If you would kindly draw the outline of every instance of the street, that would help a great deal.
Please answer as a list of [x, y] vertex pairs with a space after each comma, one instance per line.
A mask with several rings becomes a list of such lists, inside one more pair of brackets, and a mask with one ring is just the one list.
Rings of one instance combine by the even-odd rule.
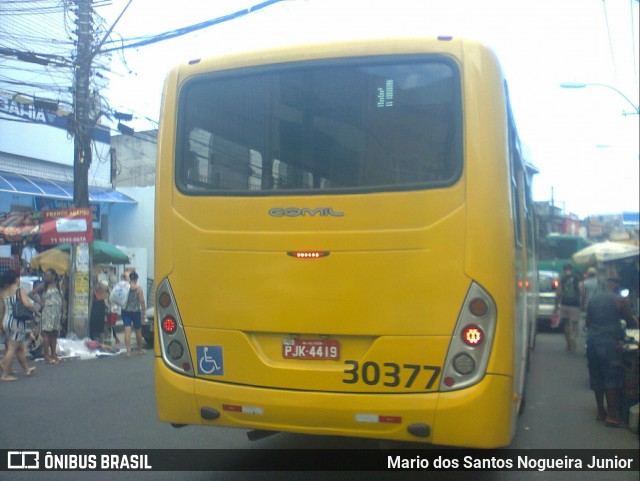
[[[36, 363], [38, 369], [33, 378], [24, 378], [19, 370], [17, 382], [0, 383], [0, 396], [3, 414], [0, 418], [0, 446], [7, 449], [238, 449], [236, 456], [247, 454], [246, 449], [368, 449], [408, 447], [388, 443], [351, 438], [305, 436], [283, 433], [252, 442], [242, 430], [190, 426], [178, 429], [156, 421], [152, 366], [153, 356], [150, 351], [143, 356], [68, 361], [56, 366]], [[638, 449], [638, 436], [625, 429], [611, 429], [593, 420], [594, 406], [592, 393], [589, 389], [584, 347], [577, 353], [566, 353], [562, 334], [540, 333], [531, 366], [526, 405], [511, 449]], [[461, 479], [522, 480], [535, 478], [541, 480], [636, 480], [638, 472], [504, 472], [474, 473], [470, 472], [428, 473], [362, 473], [292, 472], [282, 473], [220, 472], [212, 473], [128, 472], [54, 472], [3, 472], [0, 478], [12, 480], [92, 479], [99, 480], [124, 479], [187, 479], [200, 480], [291, 479], [415, 479]]]

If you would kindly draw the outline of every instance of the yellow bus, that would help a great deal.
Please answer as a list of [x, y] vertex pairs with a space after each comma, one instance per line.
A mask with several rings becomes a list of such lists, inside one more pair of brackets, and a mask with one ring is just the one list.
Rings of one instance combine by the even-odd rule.
[[256, 433], [283, 432], [346, 436], [490, 448], [510, 444], [523, 394], [533, 308], [527, 305], [535, 274], [531, 190], [510, 108], [504, 77], [493, 52], [479, 44], [462, 38], [386, 38], [297, 45], [191, 61], [170, 71], [165, 84], [158, 147], [155, 232], [156, 319], [155, 384], [159, 420], [177, 425], [200, 425], [244, 428]]

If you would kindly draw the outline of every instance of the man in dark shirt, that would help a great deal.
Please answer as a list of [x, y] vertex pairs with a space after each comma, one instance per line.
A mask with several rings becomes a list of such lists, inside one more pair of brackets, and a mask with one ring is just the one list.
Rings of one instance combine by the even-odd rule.
[[[591, 388], [595, 394], [597, 409], [596, 419], [605, 421], [608, 427], [620, 427], [624, 425], [620, 412], [620, 391], [624, 388], [625, 376], [621, 353], [618, 348], [622, 335], [620, 320], [624, 319], [629, 327], [638, 327], [638, 321], [632, 313], [627, 302], [617, 294], [620, 288], [620, 278], [612, 277], [607, 280], [607, 289], [603, 292], [594, 295], [587, 307], [586, 325], [588, 329], [587, 342], [587, 356]], [[607, 408], [605, 411], [604, 402], [606, 396]]]
[[575, 351], [578, 332], [578, 327], [580, 319], [580, 292], [581, 278], [574, 273], [572, 264], [567, 264], [563, 267], [564, 273], [560, 280], [559, 288], [556, 297], [556, 309], [560, 308], [560, 322], [564, 324], [564, 332], [568, 351]]

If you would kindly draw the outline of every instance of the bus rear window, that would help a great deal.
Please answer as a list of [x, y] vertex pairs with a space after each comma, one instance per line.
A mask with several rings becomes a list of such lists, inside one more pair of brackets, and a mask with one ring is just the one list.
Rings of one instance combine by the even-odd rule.
[[181, 192], [196, 195], [266, 195], [347, 193], [352, 192], [426, 189], [450, 185], [458, 179], [462, 170], [462, 117], [459, 73], [454, 63], [440, 56], [425, 56], [418, 58], [368, 59], [314, 62], [245, 69], [204, 75], [189, 80], [180, 92], [176, 152], [176, 183]]

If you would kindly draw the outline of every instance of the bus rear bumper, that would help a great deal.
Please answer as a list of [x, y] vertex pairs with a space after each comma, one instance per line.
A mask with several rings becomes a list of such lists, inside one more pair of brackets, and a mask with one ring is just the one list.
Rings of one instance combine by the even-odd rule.
[[504, 401], [511, 398], [512, 386], [510, 378], [503, 376], [487, 376], [478, 385], [459, 391], [446, 393], [390, 394], [365, 394], [299, 391], [243, 386], [215, 382], [183, 376], [166, 368], [161, 358], [155, 358], [155, 382], [158, 416], [161, 421], [178, 424], [221, 426], [270, 431], [282, 431], [318, 435], [332, 435], [419, 442], [444, 445], [491, 448], [508, 445], [511, 437], [511, 412], [514, 404]]

